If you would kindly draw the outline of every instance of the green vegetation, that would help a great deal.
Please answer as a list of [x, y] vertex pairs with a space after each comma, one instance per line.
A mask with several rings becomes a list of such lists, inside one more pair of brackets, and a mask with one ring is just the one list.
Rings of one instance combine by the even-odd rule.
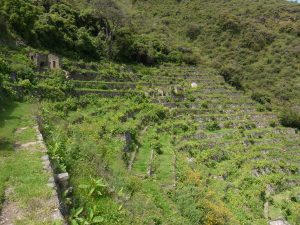
[[[41, 161], [42, 151], [37, 146], [18, 149], [19, 145], [36, 140], [32, 108], [41, 116], [41, 128], [55, 174], [67, 172], [70, 176], [68, 184], [60, 186], [59, 195], [63, 204], [66, 221], [73, 225], [94, 224], [181, 224], [227, 225], [231, 224], [260, 225], [281, 217], [292, 225], [300, 224], [299, 181], [299, 106], [300, 93], [299, 84], [299, 5], [285, 1], [275, 0], [242, 1], [238, 0], [225, 1], [133, 0], [60, 0], [1, 0], [0, 5], [0, 208], [13, 201], [22, 214], [16, 224], [50, 224], [52, 190], [46, 185], [49, 174], [43, 170]], [[29, 52], [53, 53], [60, 56], [60, 69], [41, 71], [28, 57]], [[31, 104], [38, 101], [40, 105]]]
[[282, 113], [281, 118], [281, 123], [286, 126], [293, 127], [300, 129], [300, 115], [297, 109], [289, 109], [289, 110]]
[[[299, 47], [298, 41], [299, 37], [299, 23], [298, 14], [300, 5], [284, 1], [271, 0], [271, 1], [260, 0], [254, 3], [245, 1], [235, 0], [225, 2], [217, 1], [176, 1], [172, 0], [160, 1], [153, 0], [151, 1], [135, 1], [132, 8], [134, 16], [133, 21], [135, 30], [140, 33], [150, 33], [156, 37], [168, 38], [169, 45], [181, 50], [187, 51], [197, 56], [197, 61], [205, 67], [213, 67], [231, 84], [240, 89], [244, 89], [253, 93], [258, 93], [264, 98], [268, 98], [274, 108], [278, 107], [285, 112], [285, 109], [299, 104], [300, 95], [299, 88]], [[297, 113], [299, 115], [299, 108], [295, 108]]]
[[36, 141], [36, 131], [31, 127], [35, 125], [33, 118], [33, 105], [28, 103], [20, 103], [12, 102], [5, 105], [0, 115], [1, 120], [0, 129], [1, 138], [0, 143], [0, 209], [2, 209], [5, 193], [7, 198], [5, 204], [8, 204], [11, 210], [15, 210], [8, 216], [18, 224], [51, 224], [49, 216], [54, 206], [51, 200], [52, 192], [51, 188], [46, 185], [48, 181], [48, 174], [42, 170], [41, 156], [44, 154], [38, 151], [39, 147], [27, 147], [17, 150], [12, 147], [16, 144], [24, 144], [29, 142]]

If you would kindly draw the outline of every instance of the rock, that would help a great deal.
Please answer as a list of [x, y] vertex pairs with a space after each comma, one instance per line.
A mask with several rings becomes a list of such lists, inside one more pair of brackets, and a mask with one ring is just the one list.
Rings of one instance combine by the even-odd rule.
[[286, 221], [282, 219], [279, 219], [275, 220], [269, 221], [269, 225], [288, 225], [290, 224], [286, 222]]
[[194, 162], [194, 158], [192, 157], [187, 157], [188, 164], [189, 163], [193, 163]]
[[197, 88], [198, 86], [199, 85], [195, 82], [191, 83], [191, 85], [192, 88]]
[[49, 156], [47, 155], [45, 155], [40, 158], [44, 161], [49, 161]]
[[50, 161], [46, 160], [47, 161], [43, 161], [43, 164], [45, 168], [51, 167], [50, 166]]
[[57, 208], [58, 209], [54, 209], [54, 211], [52, 215], [53, 219], [56, 221], [64, 221], [63, 218], [63, 217], [59, 209]]
[[43, 137], [42, 134], [38, 133], [37, 136], [37, 140], [39, 141], [43, 141]]
[[63, 183], [69, 180], [69, 175], [66, 171], [66, 173], [62, 173], [57, 175], [57, 180], [62, 183]]
[[46, 184], [48, 185], [47, 186], [53, 189], [57, 188], [56, 187], [55, 183], [50, 182]]

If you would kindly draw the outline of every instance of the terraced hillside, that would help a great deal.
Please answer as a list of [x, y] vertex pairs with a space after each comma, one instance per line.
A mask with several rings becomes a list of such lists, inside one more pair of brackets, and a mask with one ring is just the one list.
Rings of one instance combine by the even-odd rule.
[[212, 1], [198, 0], [29, 0], [0, 0], [0, 225], [23, 224], [58, 224], [66, 222], [73, 225], [99, 224], [112, 225], [187, 225], [263, 225], [300, 225], [300, 134], [300, 66], [299, 61], [300, 5], [286, 0], [216, 0]]
[[[44, 105], [45, 130], [52, 159], [56, 164], [58, 170], [67, 170], [71, 175], [71, 184], [74, 188], [73, 207], [89, 208], [93, 205], [99, 206], [96, 210], [107, 224], [263, 224], [286, 220], [291, 224], [299, 224], [299, 196], [300, 192], [299, 183], [300, 140], [298, 132], [294, 129], [280, 126], [276, 113], [266, 110], [266, 107], [255, 102], [248, 96], [225, 83], [223, 77], [217, 75], [211, 70], [195, 67], [181, 67], [163, 66], [151, 73], [119, 78], [111, 78], [96, 71], [89, 76], [77, 74], [72, 80], [78, 100], [70, 100], [68, 105], [78, 107], [69, 107], [59, 103]], [[87, 196], [80, 191], [82, 184], [90, 184], [92, 177], [101, 177], [103, 196]], [[49, 115], [49, 111], [57, 112]]]

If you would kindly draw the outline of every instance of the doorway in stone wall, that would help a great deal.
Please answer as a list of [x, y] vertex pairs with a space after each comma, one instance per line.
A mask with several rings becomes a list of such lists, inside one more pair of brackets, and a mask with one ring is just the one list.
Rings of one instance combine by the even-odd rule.
[[46, 66], [46, 63], [44, 62], [40, 62], [40, 68], [42, 68]]

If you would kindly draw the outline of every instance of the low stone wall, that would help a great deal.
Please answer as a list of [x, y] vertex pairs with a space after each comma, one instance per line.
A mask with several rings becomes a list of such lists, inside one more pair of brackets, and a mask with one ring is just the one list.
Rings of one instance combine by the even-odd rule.
[[144, 93], [140, 92], [132, 92], [112, 91], [98, 90], [94, 90], [90, 89], [92, 90], [75, 90], [73, 94], [78, 96], [82, 95], [91, 94], [96, 94], [100, 96], [107, 97], [111, 97], [120, 96], [136, 94], [139, 95], [144, 95]]
[[70, 71], [69, 77], [70, 79], [79, 80], [93, 80], [97, 77], [98, 73], [94, 72], [83, 73], [71, 72]]
[[54, 209], [52, 215], [53, 220], [57, 221], [61, 221], [62, 223], [66, 224], [63, 216], [61, 212], [61, 204], [59, 200], [59, 195], [58, 191], [59, 191], [58, 187], [55, 181], [56, 180], [55, 177], [54, 172], [52, 168], [49, 156], [47, 153], [47, 148], [44, 142], [44, 140], [39, 128], [39, 126], [36, 126], [35, 128], [37, 135], [37, 140], [42, 147], [44, 153], [45, 153], [41, 158], [43, 166], [43, 169], [52, 175], [49, 178], [47, 185], [55, 190], [55, 194], [51, 197], [53, 202], [55, 202], [55, 205], [58, 207]]
[[47, 150], [41, 130], [41, 121], [40, 117], [36, 117], [36, 120], [38, 125], [35, 127], [37, 135], [37, 140], [40, 144], [42, 147], [44, 153], [45, 153], [41, 158], [43, 165], [43, 169], [52, 175], [49, 178], [47, 185], [51, 188], [53, 188], [55, 194], [51, 197], [52, 199], [55, 203], [57, 207], [53, 212], [52, 216], [55, 221], [60, 221], [64, 224], [67, 224], [65, 220], [63, 215], [67, 214], [66, 213], [61, 200], [60, 202], [60, 198], [62, 191], [62, 190], [61, 186], [64, 185], [69, 176], [67, 173], [55, 175], [55, 173], [52, 166], [49, 155], [47, 154]]

